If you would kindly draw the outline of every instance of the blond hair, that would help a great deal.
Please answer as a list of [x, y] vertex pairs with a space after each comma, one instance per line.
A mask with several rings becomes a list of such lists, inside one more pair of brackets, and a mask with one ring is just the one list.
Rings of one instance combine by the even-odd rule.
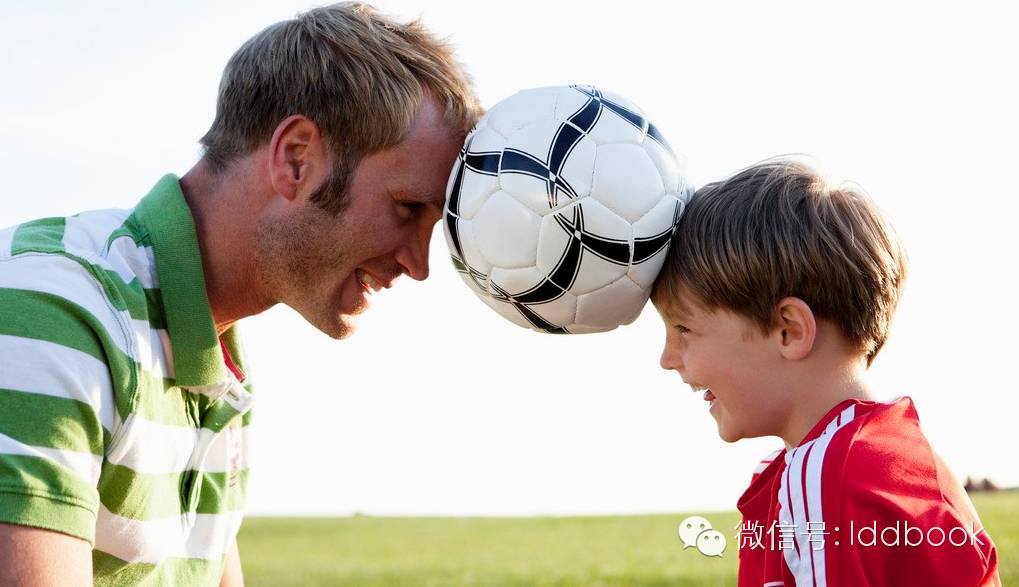
[[908, 269], [905, 252], [894, 230], [869, 197], [851, 185], [831, 186], [811, 165], [793, 159], [774, 159], [751, 166], [724, 180], [704, 186], [695, 193], [680, 220], [673, 243], [652, 294], [656, 306], [667, 308], [685, 291], [707, 309], [725, 308], [751, 319], [766, 333], [775, 326], [775, 307], [782, 298], [793, 296], [805, 301], [816, 316], [835, 322], [849, 342], [859, 349], [870, 363], [885, 343]]
[[249, 39], [229, 60], [220, 84], [215, 121], [200, 141], [205, 149], [204, 158], [216, 173], [226, 168], [231, 162], [268, 142], [278, 124], [289, 115], [302, 114], [318, 124], [327, 147], [340, 161], [330, 181], [341, 189], [338, 195], [324, 190], [320, 206], [335, 213], [341, 206], [342, 189], [361, 157], [397, 145], [410, 127], [426, 91], [445, 107], [446, 119], [454, 131], [465, 135], [477, 120], [481, 110], [468, 77], [454, 58], [450, 45], [432, 35], [418, 20], [402, 25], [363, 3], [346, 2], [313, 9], [271, 26]]

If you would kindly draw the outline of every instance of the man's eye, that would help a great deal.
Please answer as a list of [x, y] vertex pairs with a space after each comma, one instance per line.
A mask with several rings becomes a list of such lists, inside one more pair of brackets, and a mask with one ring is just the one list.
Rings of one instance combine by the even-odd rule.
[[423, 203], [415, 202], [401, 202], [400, 205], [402, 212], [408, 217], [417, 215], [424, 207]]

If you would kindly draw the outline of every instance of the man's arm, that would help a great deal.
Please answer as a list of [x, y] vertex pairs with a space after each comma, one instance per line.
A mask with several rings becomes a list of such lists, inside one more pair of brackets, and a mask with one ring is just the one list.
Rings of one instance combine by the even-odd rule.
[[39, 586], [61, 586], [76, 587], [92, 585], [92, 548], [87, 541], [57, 532], [35, 528], [0, 523], [0, 587]]
[[[113, 379], [106, 358], [119, 352], [111, 341], [121, 323], [92, 276], [78, 262], [58, 256], [28, 255], [11, 258], [0, 257], [0, 585], [92, 585], [92, 551], [100, 499], [97, 489], [105, 448], [116, 429], [117, 418]], [[120, 367], [125, 375], [131, 367]]]
[[220, 587], [243, 587], [244, 584], [240, 559], [239, 552], [235, 539], [226, 556], [223, 575], [221, 580]]

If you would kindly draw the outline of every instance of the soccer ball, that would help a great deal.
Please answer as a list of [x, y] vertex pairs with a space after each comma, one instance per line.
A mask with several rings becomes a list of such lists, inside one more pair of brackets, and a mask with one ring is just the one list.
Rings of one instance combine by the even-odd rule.
[[634, 321], [644, 307], [690, 193], [681, 164], [659, 131], [631, 101], [588, 85], [524, 90], [493, 106], [467, 137], [447, 185], [444, 229], [453, 265], [473, 292], [498, 313], [517, 325], [548, 333], [587, 333], [607, 331]]

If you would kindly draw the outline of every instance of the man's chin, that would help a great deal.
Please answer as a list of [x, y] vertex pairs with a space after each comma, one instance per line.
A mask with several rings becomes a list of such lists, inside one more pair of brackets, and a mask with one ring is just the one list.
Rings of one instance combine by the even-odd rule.
[[326, 328], [319, 325], [318, 329], [335, 340], [340, 340], [348, 338], [353, 335], [356, 330], [356, 326], [353, 317], [345, 315], [337, 315]]
[[336, 340], [341, 340], [352, 336], [356, 329], [355, 321], [353, 315], [345, 313], [338, 313], [332, 308], [323, 311], [313, 312], [295, 308], [298, 312], [305, 320], [319, 331]]

